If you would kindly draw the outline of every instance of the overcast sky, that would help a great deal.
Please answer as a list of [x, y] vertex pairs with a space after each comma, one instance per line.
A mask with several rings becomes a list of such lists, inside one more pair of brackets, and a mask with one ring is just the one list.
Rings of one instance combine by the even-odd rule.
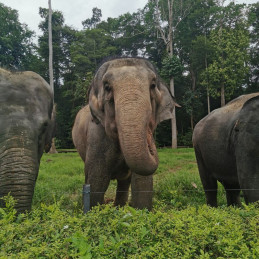
[[[60, 11], [63, 13], [65, 20], [65, 24], [73, 27], [76, 29], [83, 29], [82, 21], [92, 16], [92, 8], [97, 7], [102, 10], [103, 20], [105, 20], [109, 17], [116, 17], [127, 12], [132, 13], [141, 7], [142, 9], [147, 2], [147, 0], [52, 0], [52, 9]], [[0, 2], [13, 9], [18, 10], [19, 14], [20, 22], [28, 25], [30, 29], [38, 33], [38, 26], [41, 19], [39, 15], [39, 7], [48, 8], [48, 0], [0, 0]]]
[[[92, 16], [92, 10], [95, 6], [102, 10], [103, 20], [105, 20], [109, 17], [116, 17], [127, 12], [133, 13], [138, 9], [144, 7], [148, 0], [52, 0], [52, 9], [60, 11], [63, 13], [65, 20], [65, 24], [69, 25], [76, 29], [82, 29], [82, 21]], [[39, 14], [39, 7], [48, 8], [48, 0], [0, 0], [0, 2], [13, 9], [18, 10], [20, 22], [28, 25], [30, 29], [34, 31], [38, 34], [40, 34], [38, 27], [41, 20]], [[235, 3], [254, 3], [258, 2], [258, 0], [236, 0]]]

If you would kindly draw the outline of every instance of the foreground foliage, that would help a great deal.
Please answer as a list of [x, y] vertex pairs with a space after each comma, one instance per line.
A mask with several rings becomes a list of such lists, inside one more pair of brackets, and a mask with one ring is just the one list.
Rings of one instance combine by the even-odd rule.
[[[81, 209], [82, 187], [84, 180], [83, 165], [77, 153], [44, 154], [42, 159], [31, 213], [17, 216], [13, 208], [14, 204], [12, 197], [6, 197], [7, 207], [0, 210], [0, 258], [142, 258], [259, 258], [259, 204], [245, 205], [241, 208], [226, 207], [226, 200], [223, 188], [219, 188], [219, 208], [211, 208], [205, 205], [205, 199], [200, 182], [194, 155], [193, 149], [159, 149], [160, 165], [154, 177], [154, 208], [152, 212], [144, 210], [136, 210], [128, 206], [121, 208], [116, 208], [109, 204], [96, 207], [84, 216]], [[111, 182], [106, 198], [107, 202], [114, 199], [115, 191], [115, 182]]]
[[58, 203], [47, 206], [42, 204], [40, 208], [33, 210], [30, 214], [14, 217], [12, 207], [2, 210], [0, 214], [0, 258], [131, 258], [252, 258], [259, 258], [259, 241], [258, 237], [259, 227], [259, 210], [253, 204], [242, 209], [234, 208], [224, 208], [214, 209], [204, 205], [198, 208], [190, 206], [180, 211], [173, 209], [163, 212], [158, 207], [152, 212], [137, 210], [127, 206], [119, 209], [108, 205], [96, 207], [85, 215], [81, 213], [73, 213], [63, 210]]

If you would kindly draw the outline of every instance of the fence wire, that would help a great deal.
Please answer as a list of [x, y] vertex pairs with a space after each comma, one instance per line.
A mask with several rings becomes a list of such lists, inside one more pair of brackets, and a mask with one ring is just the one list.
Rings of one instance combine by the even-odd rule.
[[[184, 190], [172, 189], [172, 191], [187, 192], [213, 192], [217, 191], [218, 193], [224, 191], [222, 192], [229, 191], [259, 191], [259, 189], [227, 189], [223, 188], [225, 189], [204, 189], [206, 190], [200, 189], [186, 189]], [[139, 193], [161, 193], [165, 191], [154, 190], [152, 191], [133, 191], [129, 189], [128, 191], [118, 191], [115, 189], [114, 191], [117, 193], [126, 193], [130, 192]], [[102, 192], [94, 192], [90, 191], [89, 193], [96, 194], [104, 194], [108, 191]]]

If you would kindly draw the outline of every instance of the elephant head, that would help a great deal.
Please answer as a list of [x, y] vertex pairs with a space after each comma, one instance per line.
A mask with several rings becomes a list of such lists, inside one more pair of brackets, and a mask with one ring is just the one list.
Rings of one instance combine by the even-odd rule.
[[99, 68], [94, 78], [91, 86], [89, 90], [89, 103], [91, 112], [95, 122], [102, 124], [108, 136], [119, 143], [122, 153], [129, 168], [136, 173], [142, 175], [149, 175], [154, 173], [158, 165], [158, 157], [154, 139], [153, 133], [158, 123], [164, 120], [171, 118], [174, 107], [176, 104], [173, 97], [167, 88], [161, 81], [153, 65], [145, 59], [137, 58], [121, 58], [108, 61]]
[[0, 69], [0, 139], [0, 198], [10, 193], [17, 201], [16, 209], [19, 213], [30, 209], [36, 180], [38, 173], [40, 161], [44, 148], [47, 151], [51, 144], [51, 139], [54, 121], [51, 120], [53, 103], [53, 93], [48, 84], [38, 74], [31, 72], [19, 72], [13, 73]]

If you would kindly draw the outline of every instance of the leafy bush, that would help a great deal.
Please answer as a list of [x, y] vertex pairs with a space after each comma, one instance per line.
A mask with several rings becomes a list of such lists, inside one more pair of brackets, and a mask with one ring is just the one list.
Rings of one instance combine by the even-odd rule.
[[[39, 176], [36, 186], [32, 212], [28, 214], [21, 214], [17, 216], [13, 208], [15, 203], [12, 197], [8, 196], [4, 198], [7, 206], [0, 209], [0, 258], [161, 258], [259, 258], [259, 204], [243, 205], [243, 208], [226, 207], [226, 198], [221, 186], [219, 192], [219, 208], [211, 208], [205, 205], [205, 198], [199, 177], [193, 149], [159, 149], [160, 165], [154, 177], [154, 208], [152, 212], [144, 210], [136, 210], [128, 206], [121, 208], [116, 208], [109, 204], [96, 207], [84, 215], [81, 210], [82, 186], [84, 181], [83, 164], [77, 153], [45, 154], [42, 159]], [[108, 199], [115, 196], [115, 184], [113, 180], [107, 195]]]
[[191, 147], [193, 146], [192, 141], [192, 131], [190, 130], [188, 131], [184, 134], [179, 134], [178, 137], [178, 145], [180, 146]]
[[34, 209], [31, 213], [14, 218], [0, 218], [0, 258], [258, 258], [259, 254], [258, 232], [259, 228], [259, 211], [256, 205], [249, 205], [242, 209], [234, 208], [223, 208], [215, 209], [204, 205], [197, 208], [190, 206], [180, 211], [172, 209], [162, 213], [161, 208], [156, 207], [152, 213], [145, 210], [136, 210], [130, 207], [116, 208], [109, 205], [95, 207], [84, 216], [81, 212], [76, 214], [61, 209], [59, 202], [48, 206], [42, 204], [40, 208]]

